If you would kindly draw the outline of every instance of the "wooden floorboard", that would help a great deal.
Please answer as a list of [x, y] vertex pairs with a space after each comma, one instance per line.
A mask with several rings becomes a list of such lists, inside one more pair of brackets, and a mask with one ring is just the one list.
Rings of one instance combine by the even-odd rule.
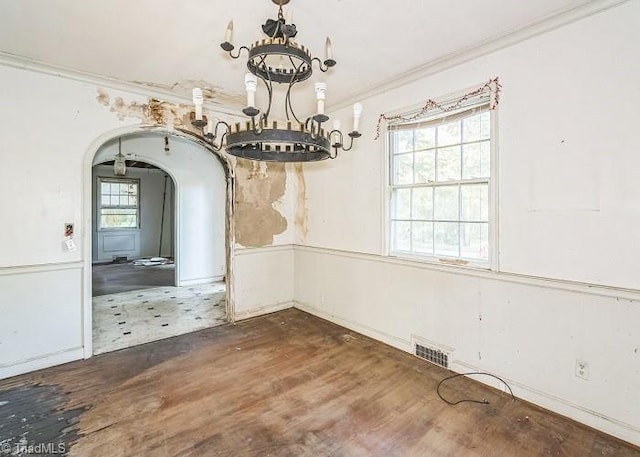
[[390, 347], [297, 310], [288, 310], [239, 323], [209, 329], [5, 380], [0, 382], [0, 445], [15, 445], [22, 435], [29, 444], [60, 443], [70, 456], [159, 456], [430, 456], [525, 457], [529, 456], [640, 457], [640, 449], [522, 401], [512, 401], [509, 396], [465, 378], [452, 380], [445, 393], [453, 398], [487, 398], [490, 405], [464, 403], [452, 408], [439, 399], [435, 391], [439, 380], [451, 373]]

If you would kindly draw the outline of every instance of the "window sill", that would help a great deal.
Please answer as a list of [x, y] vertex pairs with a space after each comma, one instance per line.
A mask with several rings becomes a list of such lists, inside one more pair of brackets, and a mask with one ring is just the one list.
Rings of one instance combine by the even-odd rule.
[[475, 260], [441, 257], [437, 257], [414, 255], [402, 252], [389, 252], [388, 257], [400, 260], [404, 260], [423, 263], [433, 265], [456, 267], [470, 269], [491, 271], [493, 270], [489, 262]]

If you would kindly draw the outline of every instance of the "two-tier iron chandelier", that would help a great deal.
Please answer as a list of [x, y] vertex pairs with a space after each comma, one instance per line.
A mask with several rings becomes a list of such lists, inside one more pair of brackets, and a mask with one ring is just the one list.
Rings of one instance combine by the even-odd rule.
[[[279, 6], [277, 19], [268, 19], [262, 29], [267, 38], [255, 42], [250, 47], [241, 46], [234, 55], [233, 32], [233, 20], [228, 25], [224, 41], [220, 46], [234, 59], [238, 59], [244, 50], [248, 53], [247, 67], [249, 71], [245, 76], [245, 85], [248, 105], [241, 111], [251, 120], [233, 125], [223, 121], [214, 122], [203, 115], [203, 94], [201, 88], [192, 89], [195, 112], [191, 113], [191, 123], [202, 132], [202, 136], [216, 152], [224, 147], [229, 154], [239, 157], [262, 161], [295, 162], [317, 161], [337, 157], [339, 150], [348, 151], [353, 147], [354, 140], [362, 135], [358, 132], [362, 106], [359, 102], [353, 108], [353, 130], [347, 134], [349, 138], [347, 147], [345, 136], [341, 131], [339, 121], [334, 121], [333, 128], [324, 127], [330, 118], [325, 114], [326, 84], [321, 82], [315, 84], [317, 107], [316, 113], [302, 120], [295, 113], [291, 101], [292, 89], [297, 83], [307, 80], [312, 74], [314, 61], [322, 72], [326, 72], [337, 63], [333, 58], [331, 41], [327, 37], [324, 61], [312, 56], [309, 50], [292, 40], [297, 34], [296, 26], [283, 16], [283, 7], [291, 0], [271, 0]], [[270, 117], [274, 93], [274, 83], [285, 85], [284, 108], [286, 120], [271, 122]], [[255, 96], [259, 79], [265, 84], [268, 95], [268, 107], [262, 111], [256, 107]]]

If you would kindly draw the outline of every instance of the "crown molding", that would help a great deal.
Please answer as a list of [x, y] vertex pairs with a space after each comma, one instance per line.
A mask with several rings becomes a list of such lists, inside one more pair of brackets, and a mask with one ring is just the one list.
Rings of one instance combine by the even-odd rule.
[[535, 21], [521, 28], [515, 29], [498, 36], [490, 38], [475, 45], [433, 60], [402, 73], [402, 75], [396, 76], [344, 97], [339, 103], [329, 105], [327, 109], [336, 110], [341, 109], [363, 100], [408, 84], [502, 49], [506, 48], [561, 27], [617, 6], [631, 0], [593, 0], [586, 3], [571, 6]]
[[[118, 79], [47, 63], [33, 59], [9, 53], [4, 51], [0, 51], [0, 65], [21, 69], [91, 84], [99, 87], [122, 91], [150, 98], [155, 98], [178, 104], [192, 104], [192, 99], [161, 88]], [[237, 110], [233, 107], [223, 105], [206, 99], [204, 104], [206, 108], [223, 114], [238, 115]]]

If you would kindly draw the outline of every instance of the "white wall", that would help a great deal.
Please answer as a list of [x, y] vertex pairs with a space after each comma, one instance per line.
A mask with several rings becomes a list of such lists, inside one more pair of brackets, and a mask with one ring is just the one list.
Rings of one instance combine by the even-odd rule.
[[[154, 256], [173, 257], [173, 231], [174, 227], [173, 214], [173, 198], [174, 192], [172, 179], [162, 170], [155, 168], [141, 168], [129, 167], [125, 178], [139, 180], [140, 186], [140, 228], [135, 230], [97, 231], [97, 203], [99, 185], [98, 178], [116, 178], [113, 172], [113, 166], [107, 165], [97, 165], [93, 167], [92, 178], [92, 201], [93, 212], [92, 231], [92, 258], [93, 262], [102, 261], [111, 261], [114, 255], [126, 255], [130, 258], [135, 257], [150, 257]], [[99, 249], [99, 240], [104, 235], [118, 235], [133, 232], [137, 235], [138, 241], [134, 252], [110, 252], [104, 253], [104, 249]], [[167, 176], [166, 183], [166, 200], [164, 204], [164, 219], [162, 214], [163, 202], [163, 196], [165, 192], [165, 176]], [[161, 228], [162, 230], [162, 247], [160, 250], [160, 242]]]
[[0, 378], [5, 377], [40, 368], [43, 360], [52, 365], [83, 357], [81, 300], [82, 288], [82, 264], [72, 262], [66, 264], [22, 267], [10, 270], [0, 268], [0, 304], [1, 312], [0, 325], [2, 329], [0, 333]]
[[[192, 142], [176, 137], [170, 137], [170, 153], [164, 153], [164, 135], [150, 134], [145, 135], [137, 134], [122, 139], [122, 147], [128, 158], [151, 163], [170, 173], [175, 181], [176, 190], [177, 244], [177, 269], [178, 285], [189, 285], [217, 280], [224, 276], [226, 268], [225, 234], [226, 214], [226, 181], [225, 172], [220, 162], [211, 154]], [[94, 163], [100, 163], [113, 157], [117, 151], [117, 142], [112, 141], [99, 150], [94, 159]]]
[[239, 280], [235, 293], [235, 311], [237, 320], [244, 319], [292, 307], [294, 294], [294, 250], [292, 245], [285, 245], [251, 249], [237, 249], [234, 261], [234, 269]]
[[[363, 136], [355, 150], [342, 154], [337, 167], [332, 162], [305, 167], [309, 235], [299, 238], [295, 256], [296, 305], [409, 351], [412, 334], [454, 350], [455, 370], [478, 369], [495, 373], [511, 381], [518, 395], [640, 445], [640, 286], [640, 252], [635, 241], [640, 218], [636, 171], [640, 168], [638, 116], [640, 69], [640, 1], [627, 3], [450, 69], [364, 100]], [[392, 260], [386, 252], [384, 139], [373, 141], [377, 116], [479, 85], [497, 75], [504, 86], [498, 116], [499, 168], [499, 271], [494, 273]], [[589, 362], [589, 380], [574, 377], [576, 358]], [[346, 110], [336, 115], [348, 119]]]

